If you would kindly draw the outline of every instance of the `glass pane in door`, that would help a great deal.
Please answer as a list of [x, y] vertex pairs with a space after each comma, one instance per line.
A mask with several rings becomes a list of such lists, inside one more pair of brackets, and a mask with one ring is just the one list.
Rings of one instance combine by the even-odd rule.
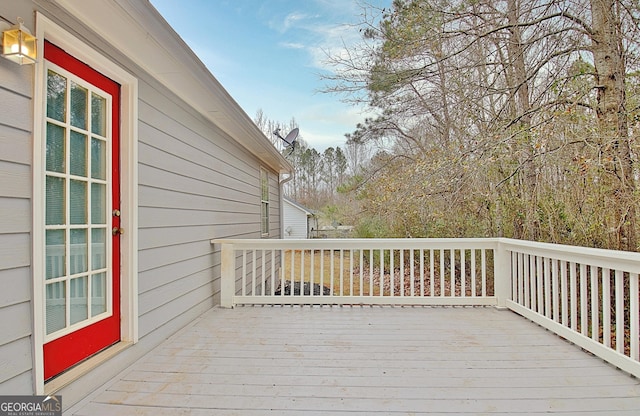
[[70, 232], [71, 238], [70, 257], [70, 274], [73, 275], [88, 271], [88, 254], [87, 233], [87, 229], [72, 229]]
[[106, 104], [106, 99], [92, 92], [92, 101], [91, 105], [92, 109], [91, 128], [92, 133], [105, 137], [106, 135], [107, 126], [106, 121], [107, 121], [106, 112], [107, 105]]
[[46, 225], [62, 225], [66, 223], [65, 189], [66, 189], [64, 178], [51, 176], [47, 176], [46, 181], [45, 198], [46, 202], [45, 221]]
[[91, 178], [104, 180], [106, 177], [106, 146], [105, 141], [97, 138], [92, 138], [91, 143]]
[[66, 275], [66, 261], [65, 238], [65, 230], [47, 230], [45, 237], [45, 253], [46, 259], [45, 264], [46, 274], [45, 278], [48, 280], [60, 277]]
[[92, 286], [91, 293], [92, 291], [91, 302], [91, 315], [95, 316], [100, 314], [106, 312], [107, 293], [106, 286], [106, 273], [100, 273], [92, 276]]
[[106, 185], [99, 183], [91, 183], [91, 224], [106, 224]]
[[87, 176], [87, 135], [75, 131], [71, 131], [70, 138], [70, 174], [78, 176]]
[[87, 89], [80, 86], [74, 82], [71, 82], [70, 99], [70, 122], [72, 126], [83, 129], [87, 129], [87, 115], [88, 109], [87, 96], [88, 92]]
[[52, 70], [48, 70], [47, 83], [47, 117], [59, 121], [65, 121], [66, 117], [66, 101], [67, 79], [61, 75], [58, 74]]
[[65, 166], [66, 162], [65, 155], [65, 129], [62, 127], [52, 123], [47, 123], [46, 138], [46, 167], [47, 171], [62, 173], [65, 171]]
[[65, 312], [66, 310], [66, 294], [65, 281], [48, 284], [46, 286], [46, 333], [50, 334], [58, 330], [65, 328], [66, 324]]
[[93, 270], [103, 269], [107, 267], [106, 250], [106, 229], [102, 228], [96, 228], [91, 231], [92, 237], [92, 261], [91, 265]]

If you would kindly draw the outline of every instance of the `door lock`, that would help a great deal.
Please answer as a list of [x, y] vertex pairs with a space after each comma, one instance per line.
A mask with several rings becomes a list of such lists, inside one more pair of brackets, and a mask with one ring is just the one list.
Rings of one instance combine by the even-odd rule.
[[116, 217], [120, 217], [121, 215], [121, 213], [119, 209], [114, 209], [113, 212], [113, 216]]
[[113, 226], [112, 231], [113, 236], [120, 235], [124, 234], [124, 229], [119, 227], [114, 227]]

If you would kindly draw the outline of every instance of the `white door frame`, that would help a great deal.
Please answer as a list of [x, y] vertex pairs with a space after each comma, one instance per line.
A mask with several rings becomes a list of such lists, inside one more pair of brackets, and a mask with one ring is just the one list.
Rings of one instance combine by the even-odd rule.
[[36, 35], [38, 40], [39, 59], [35, 66], [34, 95], [33, 158], [32, 166], [33, 178], [32, 266], [33, 270], [33, 371], [36, 394], [44, 394], [43, 348], [45, 328], [44, 295], [44, 231], [40, 226], [44, 221], [44, 157], [44, 116], [46, 112], [46, 76], [43, 53], [45, 39], [58, 46], [104, 75], [121, 84], [120, 121], [120, 159], [122, 227], [126, 231], [121, 237], [121, 341], [131, 343], [138, 342], [138, 298], [137, 259], [138, 237], [137, 229], [138, 219], [137, 169], [138, 135], [138, 81], [135, 77], [88, 45], [84, 43], [37, 11], [36, 16]]

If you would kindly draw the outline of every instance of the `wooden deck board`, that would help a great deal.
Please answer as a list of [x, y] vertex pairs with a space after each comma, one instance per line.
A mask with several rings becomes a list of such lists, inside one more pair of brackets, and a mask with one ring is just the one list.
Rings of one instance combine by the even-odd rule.
[[290, 415], [455, 414], [538, 414], [637, 415], [640, 411], [640, 382], [513, 313], [490, 308], [354, 307], [243, 307], [232, 310], [214, 309], [206, 313], [193, 325], [171, 338], [93, 395], [64, 413], [82, 415]]

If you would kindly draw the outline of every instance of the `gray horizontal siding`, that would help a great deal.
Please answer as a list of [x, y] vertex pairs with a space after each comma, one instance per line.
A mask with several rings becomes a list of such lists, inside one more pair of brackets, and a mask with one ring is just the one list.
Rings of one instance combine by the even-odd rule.
[[207, 211], [190, 209], [184, 210], [172, 208], [151, 208], [148, 207], [140, 209], [140, 228], [147, 228], [169, 224], [173, 227], [200, 225], [221, 225], [233, 223], [248, 224], [255, 223], [255, 213]]
[[33, 390], [32, 368], [33, 368], [31, 343], [32, 323], [31, 289], [32, 285], [31, 266], [31, 204], [32, 184], [31, 180], [32, 144], [32, 66], [19, 66], [4, 59], [0, 59], [0, 289], [0, 372], [0, 394], [31, 394]]
[[152, 269], [140, 272], [141, 275], [147, 275], [142, 278], [139, 287], [139, 292], [141, 296], [152, 292], [156, 289], [174, 282], [173, 276], [180, 275], [185, 267], [191, 270], [195, 270], [195, 274], [206, 270], [209, 271], [213, 268], [219, 268], [219, 265], [215, 265], [213, 256], [209, 253], [203, 253], [199, 255], [194, 255], [197, 253], [192, 253], [192, 257], [186, 260], [180, 257], [180, 261], [166, 264]]
[[0, 196], [5, 197], [29, 199], [32, 191], [31, 184], [31, 167], [27, 165], [4, 161], [0, 161]]
[[[8, 307], [13, 305], [29, 303], [31, 298], [32, 289], [31, 272], [31, 267], [17, 267], [8, 269], [0, 270], [0, 300], [0, 304], [4, 307]], [[4, 338], [4, 334], [0, 334], [0, 340], [6, 341]]]
[[0, 88], [0, 101], [2, 104], [3, 110], [0, 114], [0, 124], [11, 127], [24, 132], [30, 132], [32, 128], [32, 120], [31, 116], [32, 112], [31, 101], [31, 97], [23, 95], [18, 92]]
[[31, 215], [31, 200], [24, 198], [12, 198], [0, 197], [0, 228], [3, 234], [9, 233], [13, 234], [18, 233], [29, 233], [31, 229], [31, 224], [32, 220]]
[[[153, 82], [144, 82], [140, 84], [139, 125], [139, 294], [140, 336], [143, 337], [164, 325], [174, 317], [196, 308], [213, 305], [219, 301], [219, 249], [208, 242], [213, 238], [260, 236], [260, 162], [239, 146], [222, 131], [186, 107], [171, 94]], [[278, 227], [278, 175], [271, 171], [272, 223]]]
[[[31, 133], [27, 132], [5, 125], [0, 125], [0, 160], [23, 164], [27, 165], [31, 164], [32, 158], [32, 148]], [[5, 111], [4, 104], [2, 104], [3, 111]]]
[[18, 394], [18, 392], [26, 393], [32, 391], [32, 380], [31, 371], [32, 367], [31, 344], [31, 336], [25, 336], [6, 344], [0, 345], [0, 373], [7, 380], [0, 384], [0, 394]]
[[165, 170], [164, 167], [145, 164], [142, 160], [145, 157], [141, 157], [141, 164], [139, 170], [139, 180], [141, 186], [150, 186], [167, 189], [172, 191], [187, 190], [193, 194], [203, 195], [236, 203], [255, 203], [257, 189], [252, 195], [248, 193], [211, 179], [202, 179], [198, 177]]
[[139, 197], [145, 201], [149, 206], [185, 210], [209, 210], [213, 209], [217, 212], [226, 213], [243, 213], [254, 214], [256, 209], [255, 201], [251, 200], [243, 203], [239, 201], [228, 200], [200, 194], [192, 193], [191, 190], [170, 190], [158, 187], [144, 186], [139, 189]]

